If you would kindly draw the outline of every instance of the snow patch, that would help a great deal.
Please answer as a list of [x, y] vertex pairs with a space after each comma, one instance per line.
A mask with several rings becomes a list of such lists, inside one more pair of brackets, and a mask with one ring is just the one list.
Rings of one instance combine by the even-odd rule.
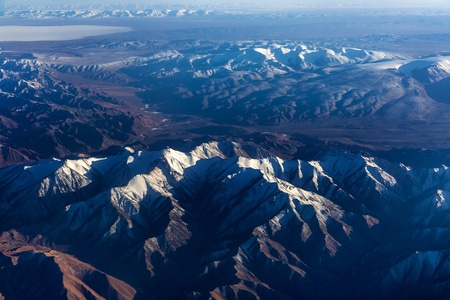
[[147, 192], [148, 186], [144, 176], [140, 174], [131, 179], [126, 187], [126, 188], [139, 197], [139, 200], [143, 199]]
[[450, 204], [445, 200], [450, 197], [450, 193], [446, 191], [440, 189], [438, 190], [437, 190], [435, 195], [434, 196], [434, 200], [436, 204], [436, 208], [444, 209], [448, 209], [450, 206]]
[[65, 161], [65, 166], [81, 175], [85, 175], [90, 171], [91, 167], [89, 161], [84, 159], [72, 160], [69, 159]]
[[275, 58], [274, 54], [272, 53], [270, 49], [260, 48], [254, 48], [255, 51], [263, 55], [264, 55], [267, 60], [274, 60]]

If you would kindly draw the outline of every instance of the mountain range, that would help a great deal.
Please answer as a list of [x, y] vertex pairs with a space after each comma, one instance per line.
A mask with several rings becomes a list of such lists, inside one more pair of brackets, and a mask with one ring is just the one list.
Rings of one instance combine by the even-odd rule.
[[224, 12], [211, 10], [185, 9], [126, 9], [114, 9], [110, 10], [98, 9], [81, 9], [77, 8], [71, 9], [36, 9], [32, 10], [24, 8], [26, 9], [10, 9], [3, 11], [1, 16], [19, 18], [99, 18], [118, 17], [122, 18], [127, 17], [127, 18], [140, 17], [173, 17], [194, 16], [217, 15], [225, 14]]
[[[0, 92], [1, 101], [0, 134], [1, 152], [0, 165], [44, 158], [97, 153], [116, 146], [131, 146], [139, 150], [149, 149], [149, 145], [161, 144], [176, 145], [183, 141], [233, 138], [236, 142], [254, 145], [255, 135], [263, 135], [262, 139], [276, 139], [291, 151], [274, 151], [279, 146], [258, 145], [272, 154], [286, 158], [302, 158], [295, 154], [300, 145], [311, 146], [311, 139], [315, 140], [314, 147], [349, 148], [355, 145], [368, 151], [381, 151], [407, 148], [448, 149], [448, 141], [443, 138], [450, 115], [449, 99], [445, 92], [450, 72], [448, 56], [440, 55], [418, 58], [411, 58], [388, 52], [310, 43], [265, 41], [223, 42], [191, 40], [153, 42], [133, 39], [132, 41], [100, 43], [96, 39], [82, 44], [72, 42], [58, 50], [38, 50], [13, 54], [9, 51], [2, 52]], [[72, 48], [79, 54], [73, 55]]]
[[446, 166], [431, 168], [415, 168], [374, 158], [336, 151], [327, 152], [310, 161], [284, 160], [275, 157], [251, 158], [241, 145], [230, 142], [210, 142], [196, 147], [189, 152], [182, 152], [168, 148], [160, 151], [142, 152], [126, 148], [119, 154], [106, 157], [60, 160], [56, 159], [12, 166], [0, 170], [2, 249], [2, 262], [0, 290], [6, 299], [44, 296], [51, 292], [55, 298], [71, 298], [81, 294], [88, 298], [126, 299], [133, 295], [137, 298], [153, 299], [262, 298], [297, 299], [299, 295], [306, 299], [357, 298], [368, 294], [381, 298], [444, 297], [450, 293], [447, 283], [449, 244], [446, 238], [450, 227], [448, 217], [450, 186], [450, 174]]
[[[0, 66], [0, 299], [393, 299], [449, 299], [449, 235], [450, 159], [450, 99], [448, 93], [450, 81], [448, 13], [439, 11], [388, 11], [344, 8], [331, 11], [310, 9], [288, 12], [249, 12], [190, 9], [177, 6], [164, 10], [108, 5], [100, 9], [90, 4], [85, 10], [68, 3], [58, 9], [41, 8], [4, 9], [0, 20]], [[20, 34], [10, 34], [20, 26]]]

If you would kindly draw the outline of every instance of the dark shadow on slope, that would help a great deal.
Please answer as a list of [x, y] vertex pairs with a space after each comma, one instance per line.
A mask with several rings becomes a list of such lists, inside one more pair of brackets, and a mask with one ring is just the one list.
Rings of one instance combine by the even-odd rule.
[[235, 263], [233, 256], [237, 254], [239, 246], [251, 237], [254, 228], [262, 224], [280, 212], [287, 204], [286, 199], [278, 189], [277, 184], [267, 182], [259, 170], [249, 168], [245, 169], [239, 167], [234, 158], [225, 161], [219, 158], [206, 160], [200, 160], [192, 167], [185, 170], [185, 176], [173, 190], [174, 195], [184, 212], [182, 215], [171, 214], [171, 222], [165, 236], [160, 238], [165, 240], [168, 248], [164, 256], [157, 252], [153, 252], [150, 258], [156, 275], [149, 286], [149, 292], [154, 295], [155, 299], [166, 299], [187, 297], [192, 291], [197, 291], [207, 293], [220, 286], [236, 284], [239, 280], [236, 276]]
[[450, 105], [450, 78], [447, 78], [428, 85], [426, 85], [425, 89], [428, 95], [436, 101], [445, 104]]

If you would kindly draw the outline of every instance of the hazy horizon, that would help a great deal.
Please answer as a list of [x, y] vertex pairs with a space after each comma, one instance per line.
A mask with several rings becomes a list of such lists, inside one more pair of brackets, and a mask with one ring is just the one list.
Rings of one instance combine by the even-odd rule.
[[91, 0], [93, 1], [82, 0], [69, 4], [53, 0], [42, 0], [31, 4], [29, 1], [23, 0], [13, 1], [15, 0], [2, 0], [0, 5], [7, 7], [22, 6], [31, 6], [35, 7], [44, 6], [56, 6], [60, 7], [65, 6], [70, 7], [75, 6], [98, 5], [112, 6], [137, 5], [142, 7], [173, 6], [179, 5], [188, 7], [223, 8], [229, 7], [251, 9], [276, 9], [300, 7], [325, 7], [329, 8], [334, 7], [375, 7], [379, 8], [388, 7], [417, 8], [415, 7], [432, 8], [436, 8], [441, 9], [450, 8], [450, 0], [432, 0], [426, 1], [422, 0], [410, 1], [406, 2], [398, 0], [391, 1], [387, 0], [371, 1], [358, 1], [354, 0], [334, 1], [330, 0], [322, 1], [305, 1], [281, 0], [276, 2], [265, 0], [249, 0], [242, 2], [231, 1], [218, 3], [204, 0], [172, 0], [149, 3], [143, 0], [133, 1], [122, 1], [114, 2], [102, 0]]

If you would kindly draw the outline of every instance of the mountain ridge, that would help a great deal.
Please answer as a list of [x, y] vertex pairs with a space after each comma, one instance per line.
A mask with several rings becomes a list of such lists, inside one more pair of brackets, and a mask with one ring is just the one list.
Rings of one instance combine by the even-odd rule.
[[[427, 260], [436, 268], [445, 261], [449, 244], [438, 237], [450, 230], [446, 220], [441, 217], [450, 208], [445, 199], [450, 192], [448, 167], [414, 168], [377, 159], [337, 151], [328, 153], [313, 161], [289, 161], [271, 157], [260, 159], [247, 158], [239, 144], [228, 142], [209, 142], [185, 153], [170, 149], [151, 152], [141, 152], [126, 148], [120, 155], [72, 160], [52, 160], [0, 169], [3, 231], [15, 229], [28, 236], [42, 235], [57, 248], [63, 246], [72, 255], [130, 284], [139, 291], [136, 297], [151, 295], [156, 299], [213, 295], [236, 298], [245, 294], [290, 299], [302, 294], [307, 298], [324, 298], [333, 295], [361, 295], [365, 292], [359, 286], [364, 286], [379, 296], [391, 296], [401, 292], [412, 296], [408, 282], [417, 282], [420, 273], [405, 274], [403, 270], [413, 263], [430, 281], [433, 295], [449, 294], [438, 282], [439, 274], [427, 273], [410, 254]], [[385, 261], [372, 276], [367, 270], [374, 267], [371, 255]], [[17, 192], [21, 187], [10, 183], [18, 177], [27, 188], [22, 194]], [[435, 226], [442, 228], [440, 233], [428, 231]], [[406, 279], [395, 279], [399, 271]], [[425, 238], [430, 238], [430, 244], [420, 243]], [[26, 202], [21, 201], [22, 195], [28, 195]], [[403, 221], [398, 224], [399, 210]], [[277, 273], [276, 278], [266, 276]], [[58, 195], [65, 195], [62, 202]]]

